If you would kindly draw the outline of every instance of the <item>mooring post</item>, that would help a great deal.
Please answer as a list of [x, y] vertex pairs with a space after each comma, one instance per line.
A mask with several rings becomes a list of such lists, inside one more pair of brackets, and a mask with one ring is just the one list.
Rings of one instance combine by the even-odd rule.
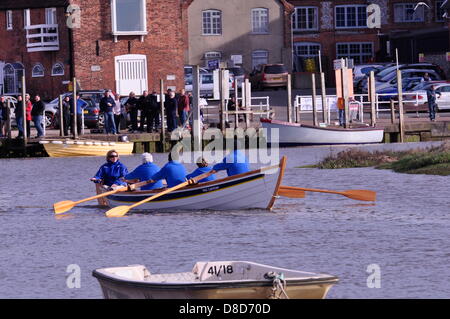
[[399, 117], [399, 122], [400, 138], [400, 142], [404, 142], [405, 135], [404, 128], [404, 119], [403, 108], [402, 89], [402, 77], [401, 72], [398, 68], [397, 71], [397, 81], [398, 97]]
[[27, 121], [26, 102], [26, 85], [25, 76], [22, 76], [22, 103], [23, 109], [22, 107], [23, 129], [23, 135], [24, 147], [25, 157], [26, 155], [26, 148], [28, 136], [27, 131], [28, 133], [28, 130], [27, 125], [28, 127]]
[[291, 73], [288, 73], [287, 82], [287, 119], [290, 124], [292, 121], [292, 77]]
[[314, 126], [318, 126], [317, 112], [316, 97], [316, 87], [315, 74], [314, 71], [311, 75], [312, 87], [312, 98], [313, 124]]
[[373, 128], [376, 124], [376, 116], [375, 111], [376, 111], [375, 107], [376, 101], [376, 90], [374, 72], [372, 71], [370, 71], [369, 84], [369, 94], [371, 109], [371, 115], [370, 119], [371, 121], [371, 125]]
[[[160, 79], [160, 101], [161, 121], [161, 137], [160, 137], [162, 145], [162, 151], [165, 152], [165, 119], [164, 100], [164, 80], [162, 79]], [[198, 86], [198, 81], [197, 84]]]
[[394, 124], [395, 122], [395, 104], [393, 99], [391, 99], [390, 102], [391, 119], [391, 123]]
[[194, 154], [201, 154], [202, 150], [202, 133], [201, 120], [199, 100], [200, 99], [199, 76], [199, 65], [195, 65], [193, 68], [193, 79], [192, 77], [193, 89], [192, 93], [193, 99], [192, 103], [193, 111], [192, 109], [193, 121], [193, 126], [192, 130], [193, 134]]
[[7, 131], [7, 135], [10, 140], [12, 138], [11, 131], [11, 121], [10, 106], [10, 102], [11, 102], [8, 98], [6, 112], [7, 112], [6, 116], [7, 120], [6, 127]]
[[77, 95], [76, 83], [76, 79], [74, 76], [73, 81], [73, 93], [72, 95], [73, 99], [72, 108], [73, 112], [73, 116], [72, 123], [73, 123], [72, 128], [74, 140], [78, 138], [77, 123], [77, 98], [76, 93]]
[[324, 123], [329, 124], [328, 111], [327, 99], [326, 98], [325, 76], [323, 72], [320, 73], [321, 83], [321, 92], [322, 110], [323, 114], [322, 115], [322, 119]]
[[59, 95], [59, 112], [60, 136], [64, 136], [64, 129], [63, 114], [64, 110], [63, 109], [63, 100], [62, 95]]

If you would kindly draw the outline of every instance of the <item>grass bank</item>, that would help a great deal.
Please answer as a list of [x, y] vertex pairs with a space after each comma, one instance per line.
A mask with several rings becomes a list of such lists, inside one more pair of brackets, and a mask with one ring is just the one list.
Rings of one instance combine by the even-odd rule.
[[343, 151], [334, 156], [327, 157], [314, 167], [325, 169], [350, 168], [363, 167], [374, 167], [380, 169], [391, 169], [396, 172], [402, 173], [439, 175], [446, 176], [450, 175], [450, 142], [445, 142], [441, 145], [436, 147], [432, 147], [424, 149], [416, 149], [405, 151], [399, 151], [395, 152], [389, 151], [380, 151], [370, 152], [354, 149]]

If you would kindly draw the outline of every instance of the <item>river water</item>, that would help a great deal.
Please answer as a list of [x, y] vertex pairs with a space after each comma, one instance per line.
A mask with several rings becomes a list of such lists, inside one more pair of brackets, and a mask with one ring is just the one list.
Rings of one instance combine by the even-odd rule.
[[[109, 219], [104, 216], [105, 210], [95, 206], [95, 202], [82, 204], [60, 218], [55, 218], [51, 204], [63, 200], [76, 200], [92, 196], [95, 187], [88, 180], [103, 162], [104, 158], [62, 158], [0, 159], [1, 174], [0, 215], [0, 298], [102, 298], [101, 290], [95, 278], [91, 274], [92, 270], [101, 267], [144, 264], [154, 273], [190, 271], [196, 261], [233, 260], [247, 260], [275, 266], [337, 275], [341, 282], [331, 289], [327, 298], [450, 298], [449, 278], [450, 242], [450, 196], [449, 177], [401, 174], [369, 168], [326, 170], [295, 168], [300, 165], [313, 164], [331, 152], [335, 153], [343, 147], [308, 147], [302, 148], [281, 149], [280, 154], [288, 156], [288, 165], [283, 185], [337, 190], [356, 189], [369, 189], [377, 191], [378, 201], [374, 204], [354, 201], [339, 195], [308, 193], [306, 199], [278, 199], [273, 212], [261, 210], [242, 211], [135, 214], [119, 219]], [[81, 273], [81, 288], [67, 288], [67, 267], [72, 264], [80, 265]], [[380, 288], [369, 288], [367, 282], [374, 269], [379, 269]], [[120, 158], [130, 169], [140, 164], [140, 155]], [[158, 165], [165, 164], [166, 154], [153, 154]]]

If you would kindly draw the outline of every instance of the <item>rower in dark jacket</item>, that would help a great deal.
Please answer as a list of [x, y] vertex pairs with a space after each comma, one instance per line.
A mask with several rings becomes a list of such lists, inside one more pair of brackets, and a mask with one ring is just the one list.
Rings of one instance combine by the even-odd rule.
[[107, 152], [106, 158], [107, 162], [101, 166], [95, 176], [92, 178], [90, 180], [96, 183], [102, 182], [104, 186], [105, 185], [111, 188], [115, 188], [119, 186], [123, 186], [127, 185], [124, 179], [128, 172], [126, 166], [119, 161], [119, 154], [115, 150], [111, 150]]

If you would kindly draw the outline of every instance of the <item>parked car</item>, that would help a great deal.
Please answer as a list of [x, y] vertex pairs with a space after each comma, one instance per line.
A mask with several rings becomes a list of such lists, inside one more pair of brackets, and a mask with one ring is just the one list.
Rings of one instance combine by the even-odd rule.
[[[213, 97], [214, 93], [214, 74], [212, 73], [202, 73], [201, 71], [199, 79], [200, 92], [200, 96], [205, 98], [212, 97]], [[193, 90], [193, 80], [192, 76], [185, 78], [185, 90], [189, 92]], [[230, 72], [229, 83], [229, 87], [231, 91], [233, 88], [234, 75]]]
[[404, 99], [409, 100], [416, 100], [417, 103], [414, 105], [421, 110], [428, 111], [427, 96], [427, 91], [433, 84], [436, 88], [436, 92], [442, 93], [440, 97], [437, 93], [436, 99], [437, 107], [439, 111], [446, 110], [450, 110], [450, 83], [442, 81], [426, 81], [428, 82], [423, 82], [416, 86], [412, 91], [418, 95], [416, 96], [409, 96]]
[[353, 81], [355, 85], [363, 78], [367, 76], [369, 76], [370, 72], [373, 71], [375, 75], [383, 69], [390, 64], [382, 63], [373, 63], [371, 64], [363, 64], [355, 65], [353, 69]]
[[[104, 115], [100, 113], [99, 103], [101, 99], [104, 95], [104, 90], [81, 90], [76, 93], [80, 94], [80, 99], [84, 100], [88, 105], [84, 109], [84, 123], [87, 128], [98, 128], [104, 126]], [[59, 97], [46, 104], [46, 123], [47, 127], [59, 127]], [[67, 92], [62, 95], [63, 97], [68, 96], [72, 97], [72, 92]]]
[[[385, 101], [387, 101], [391, 99], [395, 99], [395, 101], [398, 97], [398, 89], [397, 85], [395, 85], [382, 89], [379, 90], [375, 93], [380, 94], [384, 94], [378, 96], [378, 100]], [[410, 78], [402, 78], [402, 91], [404, 92], [408, 92], [414, 87], [422, 81], [423, 81], [423, 77], [412, 77]], [[385, 94], [390, 94], [388, 95], [383, 95]]]
[[[439, 74], [433, 70], [423, 69], [401, 69], [402, 78], [404, 78], [423, 77], [427, 72], [432, 80], [442, 80]], [[381, 78], [376, 79], [375, 88], [376, 86], [376, 91], [382, 90], [391, 87], [395, 87], [397, 84], [397, 74], [396, 69], [388, 74]], [[363, 94], [368, 92], [367, 82], [362, 90]]]
[[[399, 64], [398, 68], [401, 70], [408, 69], [423, 69], [432, 70], [439, 75], [439, 79], [446, 79], [445, 73], [442, 68], [437, 65], [430, 63], [416, 63], [412, 64]], [[392, 64], [383, 68], [375, 74], [375, 80], [377, 81], [396, 71], [398, 65]], [[356, 85], [355, 90], [358, 92], [364, 92], [363, 88], [367, 86], [368, 77], [363, 77]]]
[[280, 88], [280, 87], [287, 88], [288, 71], [283, 64], [264, 64], [255, 68], [249, 76], [252, 87], [259, 89], [264, 89], [269, 87]]

